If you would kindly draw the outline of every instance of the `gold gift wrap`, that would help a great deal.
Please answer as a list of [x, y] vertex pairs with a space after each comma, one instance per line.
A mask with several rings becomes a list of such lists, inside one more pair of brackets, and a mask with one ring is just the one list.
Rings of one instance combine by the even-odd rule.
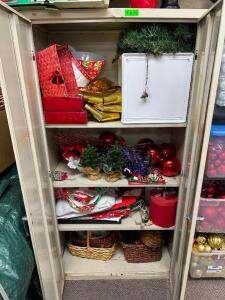
[[120, 113], [122, 109], [122, 106], [120, 105], [107, 105], [99, 104], [95, 104], [94, 107], [95, 108], [98, 110], [102, 111], [103, 112], [116, 112]]
[[81, 91], [81, 94], [83, 94], [84, 98], [85, 101], [91, 104], [101, 104], [103, 105], [118, 104], [122, 102], [121, 91], [118, 89], [112, 93], [109, 94], [105, 93], [99, 93], [101, 94], [95, 93], [96, 94], [90, 93], [92, 94], [84, 93], [84, 95]]
[[88, 104], [85, 105], [86, 110], [87, 110], [92, 114], [94, 118], [101, 122], [107, 121], [116, 120], [120, 119], [120, 113], [112, 112], [103, 112], [98, 110], [92, 106]]
[[109, 79], [103, 78], [94, 81], [84, 88], [80, 88], [80, 92], [83, 96], [86, 103], [85, 108], [92, 114], [94, 118], [101, 122], [106, 121], [116, 120], [120, 119], [120, 114], [122, 110], [122, 103], [121, 88], [114, 85]]

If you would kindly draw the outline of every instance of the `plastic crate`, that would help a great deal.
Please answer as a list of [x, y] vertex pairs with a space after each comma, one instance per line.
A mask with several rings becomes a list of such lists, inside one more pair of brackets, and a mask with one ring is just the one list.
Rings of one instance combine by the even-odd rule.
[[206, 166], [206, 173], [207, 177], [212, 178], [221, 178], [225, 177], [225, 125], [212, 125], [211, 132], [210, 140], [209, 142], [207, 159]]
[[196, 231], [199, 232], [225, 233], [225, 199], [201, 198], [199, 207], [197, 224], [196, 227]]
[[215, 277], [213, 278], [225, 277], [225, 252], [219, 251], [211, 253], [197, 253], [192, 251], [192, 254], [190, 268], [190, 276], [193, 278], [210, 278]]

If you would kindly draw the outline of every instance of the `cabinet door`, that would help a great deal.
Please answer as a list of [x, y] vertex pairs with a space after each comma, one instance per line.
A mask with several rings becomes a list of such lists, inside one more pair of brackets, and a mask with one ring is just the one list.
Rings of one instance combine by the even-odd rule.
[[223, 48], [225, 32], [225, 9], [223, 1], [219, 1], [198, 23], [197, 46], [197, 58], [192, 85], [191, 106], [189, 110], [189, 123], [186, 135], [187, 146], [184, 152], [184, 160], [181, 192], [179, 201], [177, 230], [175, 233], [175, 241], [174, 246], [171, 273], [172, 284], [174, 282], [173, 299], [184, 299], [185, 290], [189, 266], [197, 214], [199, 199], [200, 199], [201, 185], [198, 174], [199, 166], [204, 174], [204, 168], [202, 165], [201, 151], [206, 157], [207, 145], [212, 117], [216, 93], [217, 84]]
[[32, 31], [30, 22], [3, 4], [0, 4], [0, 34], [1, 38], [0, 49], [0, 78], [13, 145], [21, 184], [27, 216], [36, 260], [45, 299], [51, 300], [56, 300], [61, 298], [64, 283], [62, 264], [56, 220], [54, 213], [54, 204], [53, 192], [50, 179], [48, 175], [49, 165], [48, 166], [47, 147], [43, 119], [41, 108], [35, 61], [33, 60], [34, 55], [32, 35]]

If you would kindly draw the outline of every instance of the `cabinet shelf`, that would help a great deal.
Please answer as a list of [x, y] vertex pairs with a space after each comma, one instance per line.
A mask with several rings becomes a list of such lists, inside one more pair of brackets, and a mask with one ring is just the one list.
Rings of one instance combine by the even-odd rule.
[[105, 230], [154, 230], [174, 230], [174, 226], [169, 228], [163, 228], [153, 224], [148, 224], [144, 225], [141, 221], [141, 216], [139, 212], [135, 212], [128, 217], [123, 219], [121, 223], [122, 224], [69, 224], [58, 224], [58, 227], [59, 231], [85, 231], [102, 230], [103, 227], [104, 229]]
[[118, 249], [111, 259], [112, 260], [107, 261], [103, 261], [91, 259], [86, 259], [77, 257], [71, 255], [67, 249], [65, 250], [63, 258], [63, 262], [65, 278], [67, 280], [88, 280], [105, 279], [103, 280], [112, 279], [154, 279], [158, 278], [167, 279], [169, 278], [170, 261], [170, 257], [168, 251], [166, 247], [163, 247], [162, 257], [160, 261], [147, 263], [127, 263], [125, 259], [123, 254], [122, 249]]
[[[64, 9], [56, 11], [52, 11], [41, 9], [20, 8], [19, 11], [22, 12], [25, 17], [31, 20], [33, 24], [49, 24], [76, 23], [85, 23], [85, 27], [93, 28], [92, 22], [98, 23], [101, 22], [108, 23], [119, 22], [148, 22], [152, 21], [157, 22], [169, 22], [173, 23], [182, 22], [196, 23], [207, 13], [208, 9], [143, 9], [139, 9], [139, 15], [136, 17], [125, 17], [125, 8], [92, 9], [72, 9], [74, 10]], [[48, 26], [48, 29], [51, 29], [51, 26]]]
[[59, 163], [55, 170], [58, 171], [62, 171], [67, 172], [68, 176], [68, 180], [58, 181], [53, 181], [53, 187], [57, 188], [68, 187], [179, 187], [180, 183], [180, 174], [179, 176], [171, 177], [164, 177], [167, 183], [163, 184], [136, 184], [138, 185], [133, 184], [129, 184], [127, 179], [126, 178], [122, 178], [119, 180], [115, 182], [108, 182], [102, 177], [101, 179], [93, 181], [89, 180], [86, 176], [81, 173], [75, 173], [75, 171], [67, 167], [64, 162], [59, 162]]
[[61, 124], [45, 125], [45, 128], [49, 129], [60, 128], [62, 129], [69, 128], [73, 129], [88, 128], [86, 129], [95, 128], [103, 129], [108, 128], [112, 129], [115, 128], [164, 128], [182, 128], [186, 127], [186, 123], [163, 123], [145, 124], [147, 123], [139, 124], [124, 124], [120, 122], [122, 121], [105, 122], [101, 123], [93, 121], [90, 121], [86, 124]]

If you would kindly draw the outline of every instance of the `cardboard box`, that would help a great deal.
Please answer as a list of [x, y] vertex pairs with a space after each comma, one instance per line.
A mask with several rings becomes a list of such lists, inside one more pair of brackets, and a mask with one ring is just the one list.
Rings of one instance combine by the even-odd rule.
[[13, 164], [15, 160], [12, 146], [10, 134], [8, 124], [6, 113], [4, 110], [2, 111], [0, 111], [0, 172], [2, 172], [12, 164]]

